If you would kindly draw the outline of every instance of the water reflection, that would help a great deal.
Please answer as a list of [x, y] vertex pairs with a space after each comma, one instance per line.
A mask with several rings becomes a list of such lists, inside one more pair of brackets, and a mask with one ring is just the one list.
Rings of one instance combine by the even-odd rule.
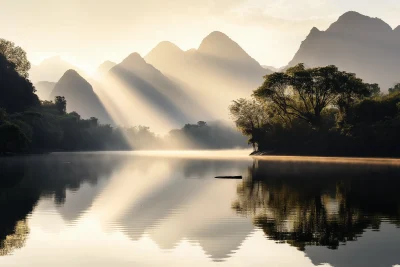
[[[0, 212], [5, 215], [0, 221], [0, 256], [0, 266], [23, 266], [25, 257], [35, 257], [30, 266], [51, 266], [64, 257], [73, 258], [72, 265], [78, 265], [83, 261], [96, 266], [108, 266], [112, 264], [131, 266], [133, 261], [137, 265], [184, 266], [196, 258], [200, 267], [218, 263], [233, 266], [271, 264], [282, 266], [310, 266], [326, 263], [336, 266], [390, 266], [400, 263], [400, 256], [395, 251], [400, 244], [400, 200], [397, 195], [400, 188], [400, 165], [393, 161], [389, 164], [357, 162], [348, 165], [341, 162], [288, 160], [280, 158], [265, 160], [240, 157], [206, 156], [197, 157], [193, 154], [187, 156], [126, 153], [87, 153], [83, 154], [57, 154], [19, 158], [0, 158]], [[243, 180], [220, 180], [212, 178], [218, 175], [243, 175]], [[375, 255], [379, 260], [368, 259], [372, 253], [363, 253], [378, 243], [381, 251]], [[54, 253], [54, 257], [37, 257], [44, 253]], [[130, 253], [131, 249], [150, 253]], [[111, 250], [109, 243], [119, 251]], [[368, 247], [363, 240], [369, 240]]]
[[262, 229], [268, 237], [274, 240], [291, 244], [301, 250], [305, 250], [306, 246], [325, 246], [331, 249], [336, 249], [350, 241], [356, 241], [366, 229], [379, 230], [382, 222], [389, 222], [400, 227], [400, 199], [398, 195], [400, 187], [399, 166], [383, 165], [343, 164], [271, 161], [257, 160], [249, 170], [249, 176], [237, 188], [239, 197], [231, 206], [240, 214], [251, 214], [254, 219], [254, 224]]

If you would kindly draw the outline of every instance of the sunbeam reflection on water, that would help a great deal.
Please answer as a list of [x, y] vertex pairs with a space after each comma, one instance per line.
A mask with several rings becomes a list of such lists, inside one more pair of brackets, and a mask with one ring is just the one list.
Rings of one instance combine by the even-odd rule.
[[[345, 266], [345, 260], [352, 266], [375, 266], [381, 264], [391, 266], [400, 262], [396, 249], [400, 244], [399, 218], [400, 204], [397, 194], [400, 187], [398, 179], [400, 166], [397, 160], [287, 157], [248, 157], [249, 151], [161, 151], [62, 153], [21, 158], [0, 159], [2, 174], [0, 195], [6, 202], [0, 200], [0, 207], [8, 215], [0, 224], [0, 256], [0, 266], [111, 266], [189, 266], [245, 266], [249, 265], [310, 266], [326, 263], [336, 266]], [[242, 175], [244, 180], [221, 180], [213, 178], [220, 175]], [[379, 254], [359, 257], [366, 248]]]

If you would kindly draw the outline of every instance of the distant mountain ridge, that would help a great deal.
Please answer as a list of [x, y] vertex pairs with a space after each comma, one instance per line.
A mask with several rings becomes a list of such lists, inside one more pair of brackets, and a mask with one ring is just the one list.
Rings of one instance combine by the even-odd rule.
[[[145, 56], [144, 59], [172, 80], [177, 83], [195, 99], [213, 114], [213, 119], [219, 118], [228, 119], [228, 107], [233, 99], [241, 97], [246, 97], [262, 83], [264, 75], [272, 73], [272, 71], [264, 68], [234, 41], [222, 32], [215, 31], [205, 37], [197, 49], [192, 49], [184, 51], [174, 44], [166, 41], [160, 43]], [[212, 105], [209, 103], [216, 103]]]
[[[121, 62], [112, 68], [105, 77], [105, 80], [111, 81], [104, 90], [110, 90], [115, 81], [123, 86], [120, 90], [125, 91], [126, 98], [149, 105], [153, 111], [165, 117], [171, 123], [171, 127], [181, 126], [196, 119], [195, 114], [199, 113], [201, 109], [196, 102], [187, 95], [184, 89], [174, 82], [153, 66], [149, 64], [137, 53], [132, 53]], [[145, 111], [141, 116], [137, 116], [136, 124], [142, 124], [154, 122]], [[118, 102], [117, 98], [114, 102]], [[111, 99], [113, 97], [111, 92]]]
[[98, 118], [101, 123], [111, 123], [112, 121], [106, 110], [96, 94], [93, 90], [92, 86], [79, 74], [74, 70], [70, 69], [64, 73], [64, 74], [56, 84], [53, 90], [50, 95], [50, 99], [53, 99], [57, 96], [64, 96], [67, 101], [67, 111], [70, 112], [74, 111], [81, 115], [83, 118], [87, 118], [94, 117]]
[[[145, 56], [146, 61], [162, 71], [164, 73], [179, 76], [170, 68], [177, 65], [181, 65], [180, 69], [207, 67], [218, 68], [222, 71], [226, 71], [228, 72], [237, 70], [246, 71], [239, 75], [238, 79], [246, 79], [246, 76], [254, 76], [261, 80], [263, 75], [273, 72], [262, 67], [255, 59], [250, 56], [234, 41], [222, 32], [214, 31], [204, 38], [198, 49], [191, 49], [185, 52], [173, 43], [165, 41], [160, 43]], [[166, 63], [167, 60], [173, 62], [172, 66]], [[224, 66], [228, 69], [223, 69]]]
[[400, 25], [393, 30], [390, 25], [378, 18], [372, 18], [352, 11], [344, 14], [325, 31], [321, 31], [314, 27], [306, 38], [302, 43], [298, 51], [289, 63], [289, 67], [300, 63], [304, 63], [311, 67], [331, 65], [337, 65], [339, 69], [355, 73], [369, 83], [378, 83], [384, 91], [400, 80]]

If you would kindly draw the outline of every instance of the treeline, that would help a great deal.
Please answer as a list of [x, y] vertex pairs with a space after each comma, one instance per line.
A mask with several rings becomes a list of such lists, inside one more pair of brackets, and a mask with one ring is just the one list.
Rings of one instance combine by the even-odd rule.
[[254, 91], [251, 99], [241, 99], [234, 101], [230, 108], [231, 115], [239, 130], [245, 135], [249, 137], [249, 142], [253, 144], [254, 150], [268, 154], [303, 155], [345, 156], [369, 156], [396, 157], [400, 156], [400, 144], [397, 137], [400, 132], [400, 83], [389, 89], [389, 94], [382, 94], [378, 85], [366, 83], [354, 74], [338, 70], [336, 66], [331, 66], [306, 69], [302, 63], [283, 72], [274, 73], [266, 76], [262, 85]]
[[97, 118], [84, 119], [76, 112], [67, 113], [67, 100], [62, 96], [58, 96], [52, 101], [40, 101], [35, 92], [35, 88], [29, 80], [29, 74], [30, 64], [23, 49], [4, 39], [0, 39], [0, 154], [9, 153], [29, 153], [61, 151], [118, 150], [145, 149], [198, 149], [207, 148], [212, 149], [229, 148], [246, 145], [246, 140], [239, 132], [221, 123], [208, 124], [200, 121], [196, 124], [187, 124], [181, 129], [174, 129], [165, 137], [158, 136], [147, 127], [141, 126], [127, 128], [115, 127], [100, 124]]

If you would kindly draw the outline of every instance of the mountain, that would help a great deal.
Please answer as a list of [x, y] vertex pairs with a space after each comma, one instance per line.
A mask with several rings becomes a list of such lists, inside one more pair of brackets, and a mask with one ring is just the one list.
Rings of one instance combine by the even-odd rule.
[[325, 31], [321, 31], [314, 27], [308, 36], [302, 43], [298, 51], [288, 66], [292, 66], [302, 62], [311, 67], [331, 65], [336, 65], [342, 70], [355, 73], [369, 83], [378, 83], [384, 91], [391, 87], [395, 83], [400, 82], [400, 28], [393, 29], [386, 23], [380, 19], [365, 16], [356, 12], [348, 12], [344, 14]]
[[[102, 91], [96, 88], [96, 92], [99, 91], [103, 98], [103, 102], [111, 104], [119, 110], [118, 112], [122, 114], [120, 124], [133, 126], [141, 124], [151, 126], [152, 129], [163, 130], [169, 130], [173, 127], [180, 127], [184, 124], [202, 119], [202, 115], [206, 115], [207, 111], [202, 111], [201, 107], [177, 84], [171, 80], [150, 64], [149, 64], [137, 53], [132, 53], [120, 63], [113, 67], [106, 75]], [[162, 123], [167, 127], [161, 127]], [[140, 110], [140, 114], [136, 111]], [[128, 119], [126, 114], [129, 114]]]
[[165, 73], [169, 73], [170, 68], [177, 68], [184, 67], [183, 65], [185, 61], [185, 52], [179, 48], [179, 47], [172, 43], [167, 41], [160, 42], [155, 48], [153, 48], [149, 54], [145, 56], [145, 60], [154, 66], [158, 69]]
[[187, 51], [182, 50], [174, 44], [169, 42], [162, 42], [159, 44], [145, 56], [145, 60], [182, 87], [206, 109], [212, 114], [214, 119], [219, 118], [228, 119], [228, 106], [234, 98], [246, 97], [263, 82], [263, 76], [273, 72], [264, 68], [255, 60], [250, 56], [233, 40], [223, 33], [216, 31], [205, 37], [197, 49], [191, 49]]
[[56, 84], [55, 82], [41, 81], [39, 82], [34, 84], [36, 90], [36, 94], [39, 98], [41, 100], [48, 100], [46, 101], [54, 100], [50, 98], [50, 95], [54, 88]]
[[50, 99], [53, 99], [57, 96], [64, 96], [67, 101], [67, 111], [70, 112], [74, 111], [81, 115], [83, 118], [87, 118], [94, 117], [98, 118], [101, 123], [111, 123], [112, 121], [106, 110], [93, 90], [92, 86], [81, 76], [74, 70], [70, 70], [66, 71], [59, 81], [56, 84], [53, 90], [50, 95]]
[[108, 71], [116, 65], [116, 63], [111, 61], [105, 61], [98, 67], [94, 75], [95, 78], [100, 78], [105, 75]]
[[55, 56], [46, 59], [42, 61], [39, 65], [33, 65], [30, 71], [30, 79], [34, 84], [40, 81], [44, 81], [57, 82], [61, 78], [66, 71], [70, 69], [74, 69], [83, 76], [87, 75], [81, 70], [80, 70], [75, 66], [69, 63], [64, 60], [59, 56]]

